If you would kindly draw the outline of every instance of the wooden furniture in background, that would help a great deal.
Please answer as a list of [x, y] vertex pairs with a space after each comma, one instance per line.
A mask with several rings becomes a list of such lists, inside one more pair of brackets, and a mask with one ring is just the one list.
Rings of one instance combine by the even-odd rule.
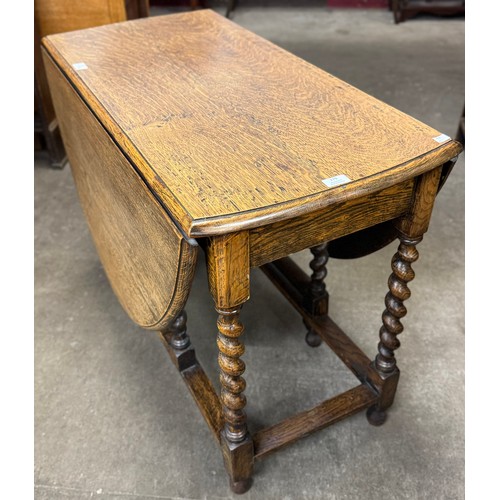
[[151, 0], [151, 6], [174, 7], [189, 7], [194, 10], [195, 9], [205, 8], [206, 4], [205, 0]]
[[41, 38], [39, 29], [35, 17], [34, 36], [34, 122], [35, 149], [47, 150], [51, 165], [56, 168], [62, 168], [66, 162], [66, 153], [63, 145], [59, 127], [56, 118], [44, 69], [40, 47]]
[[86, 0], [82, 2], [76, 2], [69, 0], [35, 0], [34, 6], [35, 14], [34, 38], [35, 84], [35, 130], [36, 140], [47, 149], [52, 166], [60, 168], [66, 163], [66, 156], [47, 83], [41, 56], [40, 44], [43, 37], [51, 34], [81, 29], [119, 22], [149, 15], [149, 0], [127, 0], [125, 5], [125, 0]]
[[[411, 266], [418, 256], [416, 247], [427, 230], [443, 167], [459, 154], [462, 146], [448, 137], [313, 66], [209, 10], [205, 10], [50, 36], [44, 40], [45, 63], [56, 110], [80, 197], [97, 248], [112, 286], [128, 314], [141, 326], [157, 330], [171, 358], [189, 388], [220, 448], [233, 491], [241, 494], [250, 487], [254, 462], [301, 438], [366, 408], [369, 423], [381, 425], [394, 399], [399, 375], [394, 355], [403, 327], [401, 322], [414, 273]], [[303, 317], [311, 347], [324, 341], [357, 376], [359, 385], [291, 418], [249, 435], [246, 413], [244, 346], [240, 309], [250, 297], [250, 268], [260, 267]], [[400, 243], [393, 260], [376, 359], [370, 360], [328, 315], [328, 295], [325, 285], [329, 241], [387, 222], [396, 230]], [[198, 363], [187, 332], [187, 318], [183, 309], [191, 285], [199, 247], [205, 252], [210, 292], [217, 312], [220, 388], [219, 394]], [[310, 277], [288, 257], [294, 252], [311, 248]]]
[[232, 13], [236, 8], [238, 1], [239, 0], [227, 0], [227, 2], [226, 17], [229, 18]]
[[459, 124], [456, 135], [456, 140], [462, 144], [465, 148], [465, 105], [464, 105], [461, 116], [459, 122]]
[[126, 9], [127, 19], [130, 20], [147, 17], [149, 17], [150, 13], [150, 4], [149, 0], [126, 0]]
[[465, 13], [465, 0], [390, 0], [395, 22], [397, 24], [405, 21], [421, 13], [425, 13], [448, 16], [449, 15], [457, 15]]

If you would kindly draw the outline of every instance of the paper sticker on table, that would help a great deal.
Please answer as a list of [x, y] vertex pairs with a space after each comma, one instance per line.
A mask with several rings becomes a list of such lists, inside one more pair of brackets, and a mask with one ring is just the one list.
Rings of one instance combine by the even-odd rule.
[[324, 179], [321, 181], [328, 187], [334, 187], [340, 185], [345, 184], [351, 181], [351, 179], [345, 175], [341, 174], [343, 175], [338, 175], [330, 178]]
[[447, 141], [451, 139], [450, 137], [445, 134], [441, 134], [441, 135], [435, 137], [432, 139], [439, 143], [442, 143]]
[[72, 64], [73, 68], [78, 71], [80, 70], [84, 70], [88, 69], [88, 66], [83, 62], [80, 62]]

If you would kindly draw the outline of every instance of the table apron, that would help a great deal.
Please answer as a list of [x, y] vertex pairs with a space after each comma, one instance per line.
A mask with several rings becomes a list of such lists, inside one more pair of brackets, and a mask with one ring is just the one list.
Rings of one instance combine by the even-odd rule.
[[256, 267], [305, 249], [355, 232], [385, 221], [394, 219], [408, 212], [412, 202], [414, 186], [414, 178], [374, 193], [315, 211], [305, 215], [267, 225], [249, 231], [250, 249], [250, 267]]

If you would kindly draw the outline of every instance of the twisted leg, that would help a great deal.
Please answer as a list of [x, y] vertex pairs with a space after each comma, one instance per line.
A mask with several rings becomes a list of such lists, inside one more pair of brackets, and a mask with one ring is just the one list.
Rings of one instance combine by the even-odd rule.
[[411, 293], [407, 283], [414, 279], [415, 273], [410, 265], [417, 260], [419, 255], [415, 245], [423, 238], [411, 239], [401, 237], [398, 251], [392, 258], [392, 268], [393, 272], [388, 280], [389, 291], [385, 299], [386, 308], [382, 316], [383, 324], [380, 330], [380, 342], [378, 346], [378, 355], [376, 356], [375, 365], [378, 371], [384, 373], [389, 374], [395, 371], [396, 367], [396, 360], [393, 352], [400, 347], [400, 342], [397, 337], [404, 329], [400, 319], [407, 314], [407, 310], [403, 303], [406, 300], [410, 297]]
[[243, 393], [247, 384], [242, 376], [245, 370], [245, 364], [240, 358], [244, 352], [244, 345], [240, 342], [239, 338], [243, 332], [244, 328], [239, 319], [240, 306], [231, 310], [217, 309], [219, 316], [217, 323], [219, 331], [217, 341], [219, 351], [218, 362], [220, 369], [221, 395], [222, 407], [225, 423], [223, 432], [229, 441], [236, 443], [242, 441], [247, 434], [246, 415], [244, 411], [246, 399]]
[[401, 345], [397, 336], [403, 332], [403, 326], [400, 319], [407, 314], [407, 310], [403, 302], [409, 298], [411, 293], [407, 283], [414, 279], [415, 273], [410, 265], [417, 260], [419, 255], [415, 245], [421, 241], [422, 237], [411, 239], [400, 235], [400, 244], [397, 252], [392, 259], [392, 273], [388, 281], [389, 291], [385, 298], [386, 308], [382, 315], [383, 324], [380, 330], [380, 341], [378, 345], [378, 353], [375, 360], [375, 366], [385, 382], [381, 398], [377, 406], [369, 408], [367, 415], [369, 422], [374, 425], [382, 425], [386, 418], [385, 410], [392, 404], [399, 375], [394, 352]]
[[195, 353], [186, 330], [187, 318], [187, 313], [183, 310], [171, 324], [167, 330], [161, 332], [164, 341], [169, 347], [168, 351], [171, 358], [174, 363], [181, 372], [197, 363]]
[[[328, 310], [328, 295], [324, 281], [327, 274], [327, 269], [326, 265], [329, 258], [328, 248], [328, 243], [324, 243], [310, 249], [313, 255], [313, 258], [309, 265], [312, 271], [311, 279], [308, 292], [305, 298], [305, 305], [313, 315], [320, 315], [327, 314]], [[308, 330], [306, 337], [306, 343], [312, 347], [318, 347], [321, 343], [321, 337], [311, 328], [305, 323]]]
[[224, 420], [221, 444], [226, 465], [230, 478], [230, 487], [236, 493], [244, 493], [250, 488], [253, 465], [253, 443], [248, 433], [246, 414], [244, 410], [246, 403], [246, 398], [243, 393], [247, 384], [242, 376], [245, 370], [245, 364], [240, 358], [244, 352], [244, 345], [239, 339], [245, 329], [239, 319], [241, 305], [231, 309], [216, 308], [219, 314], [217, 325], [219, 331], [217, 341], [219, 352], [218, 361], [220, 369], [221, 397], [220, 395]]
[[328, 243], [324, 243], [310, 249], [314, 257], [313, 258], [309, 265], [313, 272], [311, 276], [311, 282], [310, 289], [312, 294], [315, 295], [320, 296], [324, 294], [326, 290], [326, 286], [324, 280], [327, 274], [327, 270], [326, 265], [329, 258], [328, 248]]
[[218, 361], [220, 370], [221, 393], [220, 398], [224, 424], [219, 438], [226, 468], [229, 475], [231, 489], [236, 493], [244, 493], [250, 488], [254, 457], [253, 441], [248, 431], [245, 411], [246, 399], [243, 393], [246, 384], [242, 376], [245, 370], [245, 363], [240, 359], [244, 352], [244, 346], [240, 338], [244, 329], [239, 318], [241, 307], [250, 297], [250, 278], [249, 239], [248, 232], [241, 232], [210, 238], [207, 247], [207, 264], [209, 283], [216, 309], [219, 315], [217, 323], [218, 329], [217, 345], [219, 350]]
[[181, 350], [188, 348], [190, 345], [190, 340], [188, 335], [186, 331], [187, 315], [184, 309], [179, 315], [173, 322], [171, 327], [172, 335], [169, 341], [170, 344], [174, 349]]
[[379, 376], [375, 383], [379, 392], [379, 399], [377, 405], [368, 409], [367, 416], [370, 423], [374, 425], [380, 425], [384, 423], [386, 416], [385, 412], [393, 403], [399, 378], [399, 372], [393, 352], [401, 345], [397, 337], [404, 329], [400, 319], [406, 315], [407, 310], [403, 303], [410, 297], [410, 291], [407, 284], [414, 278], [415, 274], [411, 266], [418, 258], [416, 247], [428, 229], [435, 197], [438, 189], [442, 171], [442, 165], [415, 178], [413, 200], [408, 212], [394, 223], [399, 233], [400, 244], [397, 251], [392, 260], [392, 273], [389, 279], [389, 292], [385, 298], [386, 308], [382, 316], [383, 324], [380, 330], [380, 341], [378, 345], [378, 353], [373, 364]]

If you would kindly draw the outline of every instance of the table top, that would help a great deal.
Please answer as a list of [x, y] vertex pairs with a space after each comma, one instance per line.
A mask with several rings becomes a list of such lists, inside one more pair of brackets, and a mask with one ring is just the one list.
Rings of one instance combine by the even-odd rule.
[[50, 36], [44, 40], [44, 47], [108, 131], [156, 196], [187, 236], [195, 237], [218, 234], [253, 227], [307, 213], [326, 206], [387, 187], [440, 165], [461, 152], [461, 146], [436, 130], [353, 87], [209, 10], [154, 17]]

